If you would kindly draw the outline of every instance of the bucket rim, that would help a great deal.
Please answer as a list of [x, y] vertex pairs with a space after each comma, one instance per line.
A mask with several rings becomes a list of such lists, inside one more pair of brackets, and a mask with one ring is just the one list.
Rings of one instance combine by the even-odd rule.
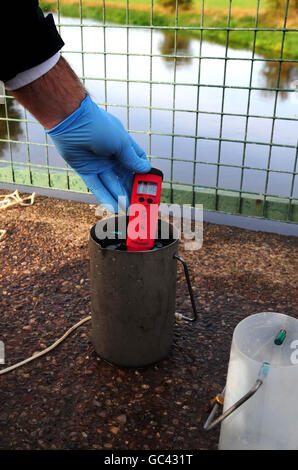
[[97, 240], [98, 240], [95, 233], [95, 226], [100, 223], [109, 219], [123, 217], [129, 218], [123, 214], [120, 215], [116, 214], [104, 218], [98, 221], [92, 225], [89, 231], [90, 239], [97, 246], [103, 251], [110, 253], [116, 254], [122, 253], [131, 255], [135, 254], [135, 255], [140, 253], [143, 254], [155, 254], [163, 251], [170, 248], [179, 243], [179, 239], [178, 232], [177, 228], [171, 223], [159, 218], [157, 222], [169, 225], [172, 229], [173, 235], [172, 241], [168, 244], [162, 247], [155, 250], [145, 250], [133, 251], [111, 250], [107, 248], [102, 246]]

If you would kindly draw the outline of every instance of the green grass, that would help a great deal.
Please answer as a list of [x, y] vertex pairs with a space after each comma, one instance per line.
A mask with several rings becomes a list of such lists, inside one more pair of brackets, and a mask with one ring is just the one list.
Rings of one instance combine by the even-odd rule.
[[[235, 8], [256, 8], [257, 2], [256, 0], [232, 0], [232, 9]], [[205, 8], [227, 8], [229, 4], [229, 0], [205, 0], [204, 3]], [[262, 9], [266, 7], [267, 1], [265, 0], [261, 0], [260, 3], [260, 8], [263, 8]], [[202, 0], [194, 0], [194, 5], [195, 5], [200, 7], [202, 2], [200, 1]]]
[[[256, 52], [270, 58], [279, 58], [282, 33], [273, 31], [271, 32], [258, 32], [256, 39]], [[248, 49], [252, 50], [253, 42], [253, 33], [249, 31], [232, 31], [229, 35], [229, 47], [233, 48]], [[287, 33], [284, 46], [283, 57], [287, 59], [298, 59], [297, 42], [297, 33]], [[107, 23], [111, 22], [119, 24], [126, 24], [127, 20], [126, 8], [112, 8], [105, 9], [105, 19]], [[140, 11], [129, 8], [129, 24], [141, 25], [146, 26], [150, 25], [150, 10]], [[103, 12], [101, 6], [88, 5], [83, 3], [82, 14], [83, 18], [88, 18], [102, 21], [103, 17]], [[222, 17], [214, 16], [206, 14], [204, 17], [204, 25], [210, 27], [218, 27], [225, 28], [227, 24], [226, 9], [224, 9]], [[227, 35], [226, 31], [203, 30], [203, 39], [215, 42], [221, 44], [225, 44]], [[179, 26], [195, 27], [200, 25], [200, 14], [196, 19], [192, 13], [185, 11], [179, 16]], [[171, 14], [163, 15], [154, 12], [153, 22], [154, 26], [175, 26], [175, 15]], [[255, 21], [255, 16], [247, 16], [236, 18], [234, 19], [232, 14], [230, 27], [254, 27]], [[80, 17], [79, 4], [66, 4], [60, 3], [60, 11], [61, 15], [71, 17]], [[249, 7], [256, 4], [256, 0], [233, 0], [233, 7]], [[46, 11], [55, 11], [56, 7], [56, 2], [51, 2], [44, 0], [40, 0], [40, 6]], [[223, 6], [228, 4], [226, 0], [205, 1], [205, 7], [212, 5], [212, 8]], [[187, 33], [189, 37], [200, 37], [200, 31], [190, 30]], [[136, 0], [136, 3], [150, 4], [150, 0]], [[200, 0], [195, 0], [197, 5], [200, 5]], [[265, 2], [261, 2], [262, 7]]]
[[[239, 9], [246, 8], [250, 8], [255, 9], [257, 4], [257, 0], [232, 0], [232, 10], [235, 8]], [[229, 5], [229, 0], [204, 0], [204, 8], [223, 8], [227, 9]], [[131, 0], [129, 5], [138, 4], [151, 6], [151, 0]], [[202, 0], [193, 0], [192, 5], [196, 8], [201, 8], [202, 4]], [[266, 8], [267, 4], [267, 0], [260, 0], [260, 9]], [[124, 0], [111, 0], [112, 2], [117, 3], [126, 4]], [[158, 1], [154, 0], [154, 7], [159, 5]], [[83, 8], [87, 2], [83, 0]], [[74, 3], [78, 4], [78, 0], [74, 0], [73, 4]], [[59, 2], [63, 5], [63, 1], [63, 0]]]
[[[232, 12], [234, 8], [235, 9], [251, 8], [256, 10], [257, 0], [232, 0]], [[229, 9], [229, 0], [204, 0], [204, 8], [206, 9], [210, 8], [215, 9], [213, 8]], [[146, 5], [151, 6], [151, 0], [131, 0], [130, 4]], [[202, 0], [193, 0], [192, 5], [193, 8], [202, 8]], [[267, 4], [267, 0], [260, 0], [260, 9], [264, 9]], [[110, 0], [114, 3], [122, 3], [123, 6], [123, 0]], [[154, 7], [159, 5], [158, 1], [154, 1]]]

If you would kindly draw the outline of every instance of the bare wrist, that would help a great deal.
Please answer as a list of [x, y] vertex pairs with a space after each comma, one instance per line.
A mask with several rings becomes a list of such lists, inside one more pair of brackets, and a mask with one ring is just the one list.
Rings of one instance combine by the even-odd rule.
[[86, 95], [86, 91], [76, 75], [64, 58], [61, 56], [56, 65], [45, 74], [36, 80], [25, 86], [16, 90], [9, 91], [46, 129], [51, 129], [62, 121], [75, 111], [80, 105]]

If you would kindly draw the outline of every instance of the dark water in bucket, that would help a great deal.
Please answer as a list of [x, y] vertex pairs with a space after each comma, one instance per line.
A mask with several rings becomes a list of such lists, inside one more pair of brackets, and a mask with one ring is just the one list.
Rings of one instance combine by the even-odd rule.
[[[102, 247], [110, 250], [127, 251], [126, 242], [127, 241], [118, 242], [118, 240], [111, 240], [107, 239], [105, 246]], [[166, 241], [162, 240], [156, 240], [154, 244], [154, 247], [150, 250], [153, 251], [157, 250], [161, 248], [162, 248], [167, 245]]]
[[[116, 216], [114, 220], [115, 224], [112, 229], [109, 229], [108, 224], [104, 225], [103, 230], [100, 235], [100, 237], [97, 236], [96, 230], [96, 226], [91, 229], [92, 236], [97, 243], [104, 249], [120, 251], [127, 251], [126, 242], [126, 231], [127, 230], [123, 231], [123, 227], [118, 227], [118, 219]], [[174, 240], [172, 230], [170, 230], [168, 238], [164, 238], [164, 234], [161, 234], [160, 226], [161, 227], [159, 222], [156, 239], [153, 248], [149, 251], [155, 251], [167, 246], [171, 244]], [[105, 232], [105, 238], [102, 238], [102, 233]], [[127, 216], [126, 225], [126, 229], [128, 222], [128, 218]]]

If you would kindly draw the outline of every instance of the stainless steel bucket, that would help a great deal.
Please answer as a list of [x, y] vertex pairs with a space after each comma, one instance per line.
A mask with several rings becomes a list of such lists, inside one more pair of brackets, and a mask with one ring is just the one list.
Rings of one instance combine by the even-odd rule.
[[[90, 232], [90, 268], [91, 292], [92, 340], [98, 355], [107, 361], [120, 366], [131, 367], [140, 367], [160, 361], [168, 355], [172, 343], [175, 318], [177, 263], [178, 239], [174, 234], [173, 226], [164, 221], [159, 220], [158, 230], [169, 229], [169, 237], [162, 248], [141, 252], [132, 252], [113, 250], [106, 248], [104, 243], [97, 237], [98, 229], [102, 230], [108, 219], [103, 219], [93, 226]], [[122, 224], [124, 216], [118, 216], [116, 221]]]

